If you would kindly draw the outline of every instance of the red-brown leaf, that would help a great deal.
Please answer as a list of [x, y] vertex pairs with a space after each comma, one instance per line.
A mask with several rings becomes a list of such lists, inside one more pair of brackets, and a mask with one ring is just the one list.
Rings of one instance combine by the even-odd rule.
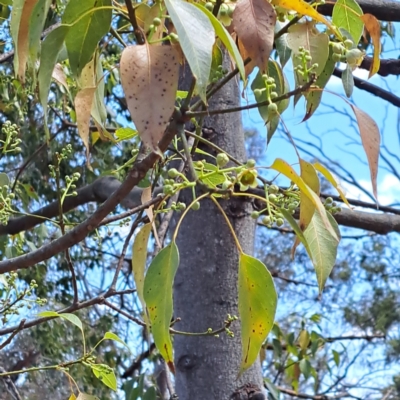
[[243, 45], [247, 53], [259, 68], [263, 74], [266, 70], [270, 54], [273, 48], [274, 34], [274, 29], [276, 21], [276, 14], [274, 9], [267, 0], [240, 0], [235, 9], [233, 15], [233, 23], [234, 29]]

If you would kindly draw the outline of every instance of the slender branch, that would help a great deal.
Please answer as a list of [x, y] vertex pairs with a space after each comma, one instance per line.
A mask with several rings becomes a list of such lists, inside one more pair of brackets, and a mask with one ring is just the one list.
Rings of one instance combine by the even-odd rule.
[[[93, 231], [101, 222], [129, 193], [146, 175], [147, 171], [160, 159], [160, 152], [151, 152], [147, 157], [136, 163], [129, 172], [125, 180], [117, 190], [85, 221], [61, 237], [35, 251], [26, 254], [21, 256], [0, 262], [0, 273], [8, 272], [30, 267], [38, 263], [48, 259], [83, 240], [87, 236], [89, 232]], [[174, 111], [174, 117], [169, 126], [159, 145], [160, 151], [165, 151], [177, 131], [177, 126], [184, 122], [180, 122], [181, 115], [178, 111]]]
[[141, 29], [138, 24], [136, 17], [135, 9], [132, 4], [132, 0], [125, 0], [125, 1], [127, 8], [130, 21], [134, 29], [134, 33], [137, 43], [137, 44], [141, 45], [145, 43], [145, 38], [143, 33]]
[[313, 395], [304, 393], [300, 393], [290, 389], [280, 386], [275, 386], [279, 391], [290, 396], [302, 399], [321, 400], [328, 400], [339, 399], [348, 396], [348, 392], [342, 392], [335, 395], [330, 396], [326, 395]]
[[9, 337], [0, 344], [0, 350], [7, 346], [9, 344], [10, 344], [13, 339], [24, 327], [26, 320], [27, 319], [22, 319], [19, 325], [12, 333]]

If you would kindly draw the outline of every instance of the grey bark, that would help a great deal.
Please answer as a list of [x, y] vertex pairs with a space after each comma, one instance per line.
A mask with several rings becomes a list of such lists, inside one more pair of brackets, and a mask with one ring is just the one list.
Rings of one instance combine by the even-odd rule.
[[[237, 291], [238, 269], [238, 253], [234, 240], [222, 215], [210, 200], [201, 201], [200, 211], [189, 211], [181, 227], [177, 240], [180, 256], [180, 263], [175, 280], [174, 289], [174, 309], [175, 317], [180, 317], [182, 321], [175, 325], [176, 329], [189, 332], [203, 332], [210, 328], [216, 329], [222, 326], [228, 313], [238, 315], [238, 295]], [[174, 336], [176, 376], [176, 391], [180, 400], [228, 399], [237, 388], [245, 383], [252, 383], [262, 388], [261, 368], [258, 362], [237, 379], [241, 357], [240, 324], [237, 322], [231, 327], [235, 334], [233, 339], [222, 333], [219, 338], [207, 336]], [[244, 136], [240, 114], [225, 115], [209, 117], [204, 125], [215, 130], [214, 142], [228, 152], [240, 160], [245, 161]], [[249, 214], [251, 206], [248, 201], [222, 201], [221, 204], [227, 213], [245, 252], [249, 254], [253, 252], [255, 225]], [[233, 80], [224, 87], [209, 104], [209, 109], [221, 109], [239, 105], [240, 94], [237, 81]], [[190, 202], [190, 195], [186, 200]]]

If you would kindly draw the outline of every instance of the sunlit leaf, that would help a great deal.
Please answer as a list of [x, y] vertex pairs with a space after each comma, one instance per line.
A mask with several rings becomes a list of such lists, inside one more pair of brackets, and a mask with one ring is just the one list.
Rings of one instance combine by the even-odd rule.
[[95, 396], [87, 394], [80, 392], [77, 398], [77, 400], [99, 400], [99, 398]]
[[178, 83], [179, 65], [178, 58], [174, 50], [167, 46], [154, 46], [146, 44], [126, 47], [122, 54], [120, 64], [121, 80], [129, 111], [141, 138], [150, 148], [157, 151], [158, 143], [164, 132], [174, 109], [175, 97]]
[[328, 169], [323, 166], [322, 164], [318, 163], [314, 163], [314, 165], [315, 169], [321, 173], [332, 185], [338, 192], [341, 198], [346, 205], [350, 208], [352, 208], [351, 207], [342, 189]]
[[121, 339], [115, 334], [111, 332], [106, 332], [104, 336], [104, 339], [112, 340], [117, 342], [123, 345], [130, 351], [130, 349], [128, 345]]
[[379, 160], [380, 146], [380, 134], [379, 129], [375, 121], [367, 114], [352, 104], [350, 104], [356, 117], [360, 132], [363, 147], [366, 154], [369, 166], [373, 191], [376, 200], [378, 201], [377, 184], [378, 164]]
[[0, 274], [0, 285], [1, 283], [4, 287], [8, 287], [8, 283], [6, 279], [4, 274]]
[[160, 353], [172, 371], [174, 371], [172, 343], [169, 332], [169, 328], [173, 312], [172, 290], [174, 278], [179, 264], [179, 256], [178, 249], [174, 241], [159, 252], [153, 260], [147, 271], [144, 283], [144, 298], [148, 310], [154, 341]]
[[57, 317], [61, 318], [70, 322], [76, 326], [82, 331], [83, 331], [83, 326], [81, 321], [75, 314], [67, 313], [60, 313], [52, 311], [44, 311], [37, 314], [38, 316], [46, 318], [49, 317]]
[[274, 9], [269, 2], [262, 0], [240, 0], [234, 10], [232, 20], [233, 27], [242, 44], [245, 48], [248, 55], [255, 63], [263, 74], [266, 71], [270, 54], [273, 48], [274, 34], [274, 30], [276, 19], [276, 14]]
[[299, 342], [300, 347], [302, 350], [306, 350], [308, 348], [310, 341], [310, 336], [308, 331], [304, 329], [300, 332], [298, 343]]
[[117, 382], [115, 374], [113, 370], [108, 366], [104, 364], [91, 364], [90, 366], [95, 376], [105, 385], [115, 391], [117, 390]]
[[236, 45], [231, 36], [226, 29], [216, 17], [208, 10], [203, 6], [197, 3], [192, 3], [197, 7], [204, 13], [206, 14], [214, 28], [216, 34], [224, 45], [235, 62], [241, 76], [244, 81], [245, 79], [245, 75], [244, 64], [242, 58]]
[[[322, 291], [335, 263], [336, 259], [338, 243], [338, 239], [334, 238], [327, 229], [318, 212], [315, 212], [313, 217], [307, 228], [304, 232], [305, 237], [309, 246], [312, 261], [316, 272], [318, 284], [320, 292]], [[328, 214], [329, 221], [333, 230], [335, 230], [337, 238], [341, 236], [336, 222], [332, 216]]]
[[68, 52], [70, 66], [74, 74], [79, 76], [82, 69], [91, 59], [99, 41], [109, 31], [112, 15], [111, 0], [70, 0], [65, 9], [62, 19], [63, 24], [72, 24], [71, 28], [66, 38], [66, 44]]
[[262, 345], [273, 326], [277, 304], [277, 295], [272, 277], [266, 266], [259, 260], [246, 254], [241, 253], [239, 257], [239, 312], [241, 324], [242, 358], [240, 370], [242, 372], [251, 366], [257, 360]]
[[363, 13], [362, 9], [355, 0], [337, 0], [335, 3], [332, 14], [332, 23], [338, 27], [338, 28], [342, 28], [349, 32], [355, 44], [358, 44], [362, 34], [364, 25], [360, 17]]
[[138, 135], [138, 134], [137, 130], [127, 127], [125, 128], [118, 128], [115, 132], [115, 136], [117, 137], [117, 141], [119, 142], [124, 140], [128, 140], [133, 138]]
[[332, 227], [328, 219], [327, 213], [319, 198], [317, 194], [306, 185], [302, 179], [290, 165], [285, 161], [279, 158], [274, 161], [270, 168], [276, 170], [284, 175], [297, 185], [302, 192], [312, 201], [322, 218], [325, 227], [331, 234], [338, 241], [338, 237], [335, 231]]
[[328, 27], [334, 32], [336, 32], [336, 30], [328, 20], [327, 20], [319, 13], [308, 3], [302, 0], [273, 0], [270, 2], [274, 5], [290, 10], [295, 11], [301, 15], [309, 16], [316, 21], [324, 24]]
[[173, 23], [179, 37], [179, 42], [193, 75], [196, 79], [196, 84], [198, 92], [203, 101], [206, 101], [206, 89], [211, 68], [212, 54], [212, 48], [215, 41], [215, 31], [208, 17], [194, 5], [181, 0], [165, 0], [165, 4]]
[[376, 17], [371, 14], [366, 14], [360, 17], [365, 25], [366, 29], [370, 35], [374, 46], [373, 61], [370, 68], [369, 77], [370, 78], [379, 71], [380, 65], [380, 58], [379, 58], [381, 50], [381, 33], [380, 24]]
[[76, 400], [77, 399], [74, 393], [72, 393], [69, 398], [69, 400]]
[[352, 74], [352, 70], [351, 65], [347, 64], [346, 68], [342, 73], [341, 78], [343, 85], [344, 90], [347, 97], [351, 97], [354, 87], [354, 79]]
[[151, 231], [152, 227], [152, 223], [148, 223], [143, 226], [137, 234], [134, 240], [132, 251], [132, 270], [136, 288], [137, 294], [142, 305], [144, 312], [145, 310], [145, 303], [143, 293], [145, 273], [146, 262], [147, 258], [147, 249], [148, 241]]

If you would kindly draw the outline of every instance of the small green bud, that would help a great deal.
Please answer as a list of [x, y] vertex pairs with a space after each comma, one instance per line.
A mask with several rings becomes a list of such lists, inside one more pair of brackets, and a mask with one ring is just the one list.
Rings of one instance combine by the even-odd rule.
[[250, 168], [254, 168], [256, 164], [256, 161], [253, 159], [249, 159], [246, 163], [246, 167]]
[[200, 202], [196, 201], [192, 206], [191, 208], [195, 211], [198, 211], [200, 208]]
[[155, 27], [152, 23], [150, 26], [149, 24], [149, 30], [152, 31], [156, 28]]
[[327, 199], [326, 197], [325, 204], [326, 205], [330, 205], [334, 202], [333, 201], [332, 197], [328, 197]]
[[342, 54], [343, 52], [343, 48], [342, 44], [338, 43], [333, 43], [332, 48], [333, 52], [336, 54]]
[[171, 43], [179, 43], [179, 39], [178, 35], [174, 33], [170, 33], [170, 35], [169, 35]]
[[262, 219], [262, 223], [265, 225], [271, 225], [271, 223], [272, 221], [270, 216], [264, 216]]
[[284, 224], [284, 220], [281, 218], [277, 218], [276, 221], [276, 225], [279, 227], [283, 225]]
[[274, 91], [275, 92], [271, 92], [270, 95], [271, 99], [273, 99], [277, 97], [278, 97], [278, 93]]
[[269, 193], [274, 194], [278, 193], [279, 191], [279, 187], [276, 185], [270, 185], [268, 189], [269, 191]]
[[251, 218], [254, 219], [258, 219], [259, 215], [260, 215], [259, 212], [255, 211], [254, 210], [251, 214]]
[[274, 202], [277, 200], [277, 196], [274, 194], [269, 194], [268, 199], [269, 201]]
[[274, 103], [270, 103], [268, 106], [268, 114], [277, 114], [278, 112], [278, 106]]
[[263, 74], [262, 77], [262, 78], [264, 81], [268, 81], [269, 77], [267, 74]]
[[261, 89], [255, 89], [254, 91], [254, 95], [257, 97], [262, 95], [263, 90]]
[[340, 54], [334, 53], [332, 56], [333, 61], [338, 62], [340, 62], [342, 58], [342, 56]]
[[223, 167], [229, 162], [229, 158], [226, 153], [219, 153], [216, 158], [217, 165], [222, 168]]
[[168, 172], [168, 176], [171, 178], [175, 178], [180, 175], [179, 174], [179, 173], [177, 169], [175, 168], [171, 168]]
[[172, 185], [165, 185], [163, 188], [163, 193], [167, 195], [168, 195], [172, 194], [174, 190]]
[[157, 27], [161, 25], [162, 23], [161, 19], [159, 18], [154, 18], [152, 22], [153, 22], [153, 25]]
[[208, 1], [205, 5], [205, 8], [210, 11], [213, 11], [214, 6], [213, 3], [209, 2]]
[[353, 41], [349, 39], [348, 39], [344, 41], [344, 45], [346, 49], [351, 49], [354, 45]]

